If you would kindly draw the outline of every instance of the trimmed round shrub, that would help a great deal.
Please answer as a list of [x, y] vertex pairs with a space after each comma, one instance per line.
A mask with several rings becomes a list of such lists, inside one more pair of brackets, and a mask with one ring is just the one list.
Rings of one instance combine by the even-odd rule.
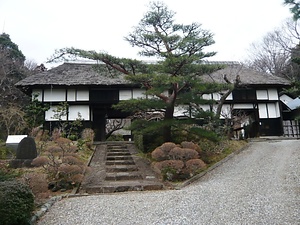
[[163, 177], [164, 180], [168, 180], [171, 181], [177, 179], [178, 175], [181, 171], [184, 166], [184, 162], [180, 160], [167, 160], [159, 162], [158, 162], [154, 164], [154, 167], [159, 170], [159, 171]]
[[166, 168], [171, 168], [177, 170], [175, 171], [180, 171], [184, 166], [184, 162], [180, 160], [166, 160], [164, 161], [163, 161], [155, 163], [155, 167], [159, 169], [160, 170], [162, 170]]
[[187, 148], [196, 150], [198, 153], [201, 153], [201, 149], [199, 145], [192, 142], [184, 141], [181, 143], [182, 148]]
[[32, 192], [28, 186], [24, 184], [14, 180], [12, 181], [8, 181], [0, 182], [0, 224], [5, 225], [24, 225], [29, 224], [30, 219], [32, 212], [34, 208], [34, 196]]
[[178, 160], [187, 161], [191, 159], [195, 159], [199, 158], [198, 152], [195, 150], [186, 148], [174, 147], [169, 153], [169, 157], [174, 160]]
[[190, 174], [192, 176], [199, 170], [206, 168], [206, 164], [200, 159], [191, 159], [186, 162], [186, 172]]
[[160, 147], [157, 147], [151, 154], [152, 158], [156, 160], [157, 161], [162, 161], [168, 159], [166, 154], [164, 153]]
[[167, 155], [168, 155], [171, 150], [177, 146], [175, 143], [169, 142], [165, 142], [167, 143], [162, 144], [160, 147], [163, 152]]
[[157, 161], [161, 161], [170, 159], [170, 158], [169, 154], [172, 149], [176, 147], [176, 144], [171, 142], [167, 142], [163, 144], [155, 149], [151, 154], [152, 158], [156, 160]]

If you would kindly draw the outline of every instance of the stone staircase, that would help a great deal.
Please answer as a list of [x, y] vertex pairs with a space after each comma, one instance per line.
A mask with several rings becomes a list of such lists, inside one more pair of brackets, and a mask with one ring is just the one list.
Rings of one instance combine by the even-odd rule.
[[137, 180], [142, 179], [142, 177], [129, 151], [126, 146], [118, 144], [113, 144], [115, 145], [107, 145], [106, 166], [106, 176], [105, 180], [111, 181], [130, 180]]
[[96, 147], [96, 149], [89, 166], [91, 171], [87, 173], [79, 191], [81, 194], [86, 193], [90, 194], [97, 193], [107, 193], [131, 191], [160, 190], [164, 188], [163, 184], [156, 178], [154, 173], [152, 170], [148, 161], [138, 156], [134, 144], [130, 142], [109, 142], [105, 143], [102, 143]]

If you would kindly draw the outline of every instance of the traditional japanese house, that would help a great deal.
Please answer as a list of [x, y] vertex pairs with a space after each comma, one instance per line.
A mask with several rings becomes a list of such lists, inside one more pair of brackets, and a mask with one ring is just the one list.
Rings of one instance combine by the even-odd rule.
[[[113, 109], [111, 106], [121, 100], [127, 100], [133, 98], [143, 97], [143, 91], [139, 85], [132, 84], [125, 80], [123, 75], [110, 69], [104, 65], [98, 66], [94, 64], [70, 63], [65, 63], [47, 71], [41, 72], [26, 78], [15, 85], [29, 95], [37, 95], [38, 100], [50, 104], [50, 109], [45, 113], [46, 127], [50, 129], [54, 126], [57, 121], [54, 116], [54, 111], [61, 102], [68, 102], [68, 114], [62, 119], [71, 121], [76, 119], [80, 113], [85, 127], [93, 128], [96, 134], [95, 140], [105, 140], [105, 125], [107, 119], [120, 118], [127, 118], [127, 114]], [[280, 90], [289, 85], [288, 81], [282, 78], [260, 73], [246, 68], [239, 64], [227, 65], [227, 67], [212, 74], [200, 77], [205, 81], [221, 83], [228, 82], [233, 82], [239, 79], [240, 83], [226, 99], [222, 108], [221, 119], [229, 118], [234, 122], [233, 126], [235, 130], [244, 130], [243, 135], [254, 137], [260, 135], [264, 136], [277, 135], [283, 135], [283, 126], [282, 103], [279, 97]], [[224, 93], [217, 93], [203, 96], [205, 98], [219, 100]], [[207, 106], [202, 107], [206, 110], [216, 110], [215, 106]]]

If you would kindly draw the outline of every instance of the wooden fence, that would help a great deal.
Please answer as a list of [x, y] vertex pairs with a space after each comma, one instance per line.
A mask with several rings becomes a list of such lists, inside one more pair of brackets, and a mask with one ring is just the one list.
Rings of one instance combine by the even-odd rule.
[[294, 120], [285, 120], [287, 121], [283, 121], [283, 126], [284, 136], [289, 137], [300, 137], [299, 126], [299, 125], [298, 121]]

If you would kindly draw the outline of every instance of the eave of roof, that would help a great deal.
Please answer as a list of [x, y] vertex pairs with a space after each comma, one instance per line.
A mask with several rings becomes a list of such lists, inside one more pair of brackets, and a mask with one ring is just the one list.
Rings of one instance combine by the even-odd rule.
[[[110, 69], [103, 64], [64, 63], [64, 64], [44, 72], [38, 73], [28, 77], [20, 81], [16, 84], [17, 87], [24, 90], [39, 87], [52, 85], [53, 86], [104, 86], [133, 86], [134, 84], [125, 79], [125, 75]], [[205, 82], [227, 83], [224, 79], [224, 75], [226, 75], [227, 79], [233, 83], [237, 76], [238, 75], [242, 84], [248, 85], [281, 86], [289, 86], [291, 82], [286, 79], [259, 72], [245, 67], [240, 64], [227, 65], [225, 68], [208, 75], [201, 76], [201, 79]]]
[[251, 69], [247, 68], [240, 64], [241, 65], [230, 65], [226, 67], [211, 74], [201, 76], [202, 80], [206, 82], [226, 83], [224, 77], [226, 74], [226, 78], [233, 84], [236, 79], [238, 75], [241, 82], [241, 84], [248, 85], [255, 85], [266, 86], [273, 85], [288, 86], [290, 85], [290, 81], [286, 79], [268, 74], [259, 72]]
[[89, 64], [67, 63], [66, 63], [54, 68], [28, 77], [20, 81], [15, 86], [20, 87], [28, 86], [26, 87], [51, 85], [56, 86], [71, 86], [94, 85], [98, 86], [125, 85], [130, 85], [131, 83], [125, 79], [123, 74], [108, 69], [105, 65], [101, 64]]

